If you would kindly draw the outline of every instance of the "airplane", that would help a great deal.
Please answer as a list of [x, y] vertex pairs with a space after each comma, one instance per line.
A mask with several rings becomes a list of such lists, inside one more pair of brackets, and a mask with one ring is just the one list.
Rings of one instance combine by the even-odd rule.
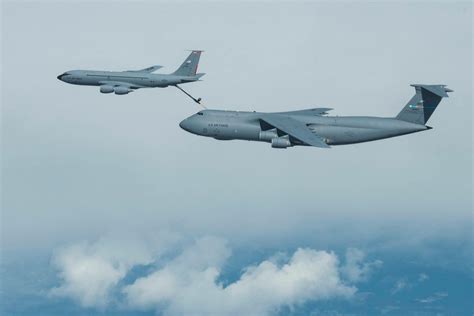
[[286, 148], [294, 146], [312, 146], [322, 148], [328, 148], [333, 145], [344, 145], [378, 140], [433, 129], [427, 123], [442, 98], [448, 97], [448, 92], [454, 92], [443, 85], [412, 84], [416, 91], [416, 93], [396, 117], [340, 116], [325, 116], [332, 108], [315, 108], [295, 111], [270, 113], [215, 110], [203, 110], [185, 119], [179, 124], [181, 128], [191, 133], [202, 136], [212, 137], [218, 140], [241, 140], [269, 142], [272, 148]]
[[202, 51], [198, 50], [193, 50], [190, 54], [176, 71], [170, 74], [157, 74], [153, 73], [164, 66], [157, 65], [139, 70], [131, 70], [119, 72], [109, 71], [79, 70], [70, 70], [58, 76], [57, 79], [70, 84], [93, 86], [100, 86], [100, 93], [114, 93], [117, 95], [124, 95], [141, 88], [153, 88], [157, 87], [162, 88], [170, 86], [174, 86], [182, 91], [196, 102], [200, 103], [201, 99], [196, 99], [177, 85], [197, 81], [205, 74], [203, 73], [197, 73], [197, 68]]

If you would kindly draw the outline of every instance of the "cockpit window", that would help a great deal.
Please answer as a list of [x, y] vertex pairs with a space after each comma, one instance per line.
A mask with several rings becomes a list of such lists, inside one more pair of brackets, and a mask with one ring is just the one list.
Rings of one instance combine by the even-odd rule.
[[203, 113], [202, 112], [198, 112], [197, 115], [203, 115]]

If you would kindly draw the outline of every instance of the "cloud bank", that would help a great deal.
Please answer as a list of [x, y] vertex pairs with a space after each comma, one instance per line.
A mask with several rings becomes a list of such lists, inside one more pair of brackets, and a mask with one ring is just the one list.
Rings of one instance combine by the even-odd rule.
[[346, 278], [348, 280], [352, 282], [356, 282], [365, 281], [369, 278], [371, 273], [376, 269], [381, 267], [383, 263], [381, 260], [376, 260], [372, 262], [365, 262], [366, 254], [362, 251], [358, 249], [354, 248], [349, 248], [346, 252], [346, 260], [345, 265], [341, 267], [341, 272]]
[[82, 242], [63, 249], [60, 249], [53, 258], [53, 263], [59, 270], [59, 276], [63, 282], [59, 287], [53, 288], [50, 292], [51, 296], [70, 297], [76, 300], [84, 307], [94, 307], [105, 308], [110, 302], [109, 293], [135, 264], [148, 264], [152, 259], [147, 250], [143, 249], [142, 245], [138, 243], [131, 243], [126, 246], [127, 254], [121, 251], [122, 245], [116, 242], [101, 240], [93, 244]]
[[[226, 240], [214, 237], [204, 237], [174, 248], [161, 243], [160, 247], [174, 250], [166, 254], [155, 247], [149, 242], [141, 243], [137, 241], [125, 243], [120, 243], [110, 239], [102, 239], [95, 243], [83, 242], [57, 250], [52, 262], [57, 269], [61, 284], [49, 291], [52, 296], [70, 298], [78, 302], [81, 306], [101, 309], [112, 308], [149, 311], [154, 310], [165, 315], [268, 315], [276, 312], [283, 307], [290, 307], [310, 301], [337, 299], [351, 299], [357, 291], [356, 283], [367, 279], [370, 273], [381, 265], [381, 261], [365, 262], [365, 254], [359, 249], [348, 249], [344, 264], [340, 263], [336, 253], [305, 248], [300, 248], [290, 255], [285, 256], [277, 255], [250, 266], [244, 267], [239, 277], [235, 280], [227, 284], [222, 280], [222, 271], [231, 256], [231, 250]], [[136, 278], [129, 277], [132, 269], [141, 266], [149, 267]]]

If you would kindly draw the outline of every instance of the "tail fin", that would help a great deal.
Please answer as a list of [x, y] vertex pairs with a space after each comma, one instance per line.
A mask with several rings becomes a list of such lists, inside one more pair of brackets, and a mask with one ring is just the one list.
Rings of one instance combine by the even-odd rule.
[[173, 73], [174, 75], [185, 76], [195, 76], [197, 71], [199, 61], [202, 51], [198, 50], [193, 50], [191, 53], [177, 70]]
[[443, 97], [448, 97], [447, 92], [454, 92], [446, 87], [446, 85], [433, 85], [413, 84], [412, 86], [416, 88], [416, 93], [397, 116], [397, 119], [418, 124], [425, 125], [433, 113]]

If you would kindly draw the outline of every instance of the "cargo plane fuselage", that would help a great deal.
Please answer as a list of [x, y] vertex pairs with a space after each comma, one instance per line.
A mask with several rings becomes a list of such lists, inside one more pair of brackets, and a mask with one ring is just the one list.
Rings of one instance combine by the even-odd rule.
[[397, 116], [388, 118], [363, 116], [325, 116], [331, 108], [317, 108], [297, 111], [270, 113], [211, 110], [203, 110], [182, 121], [179, 126], [187, 131], [197, 135], [211, 137], [220, 140], [231, 140], [235, 139], [268, 142], [275, 148], [285, 148], [297, 145], [312, 146], [326, 148], [332, 145], [339, 145], [359, 143], [399, 136], [431, 129], [426, 123], [443, 97], [448, 97], [447, 92], [453, 91], [442, 85], [413, 85], [417, 92]]

